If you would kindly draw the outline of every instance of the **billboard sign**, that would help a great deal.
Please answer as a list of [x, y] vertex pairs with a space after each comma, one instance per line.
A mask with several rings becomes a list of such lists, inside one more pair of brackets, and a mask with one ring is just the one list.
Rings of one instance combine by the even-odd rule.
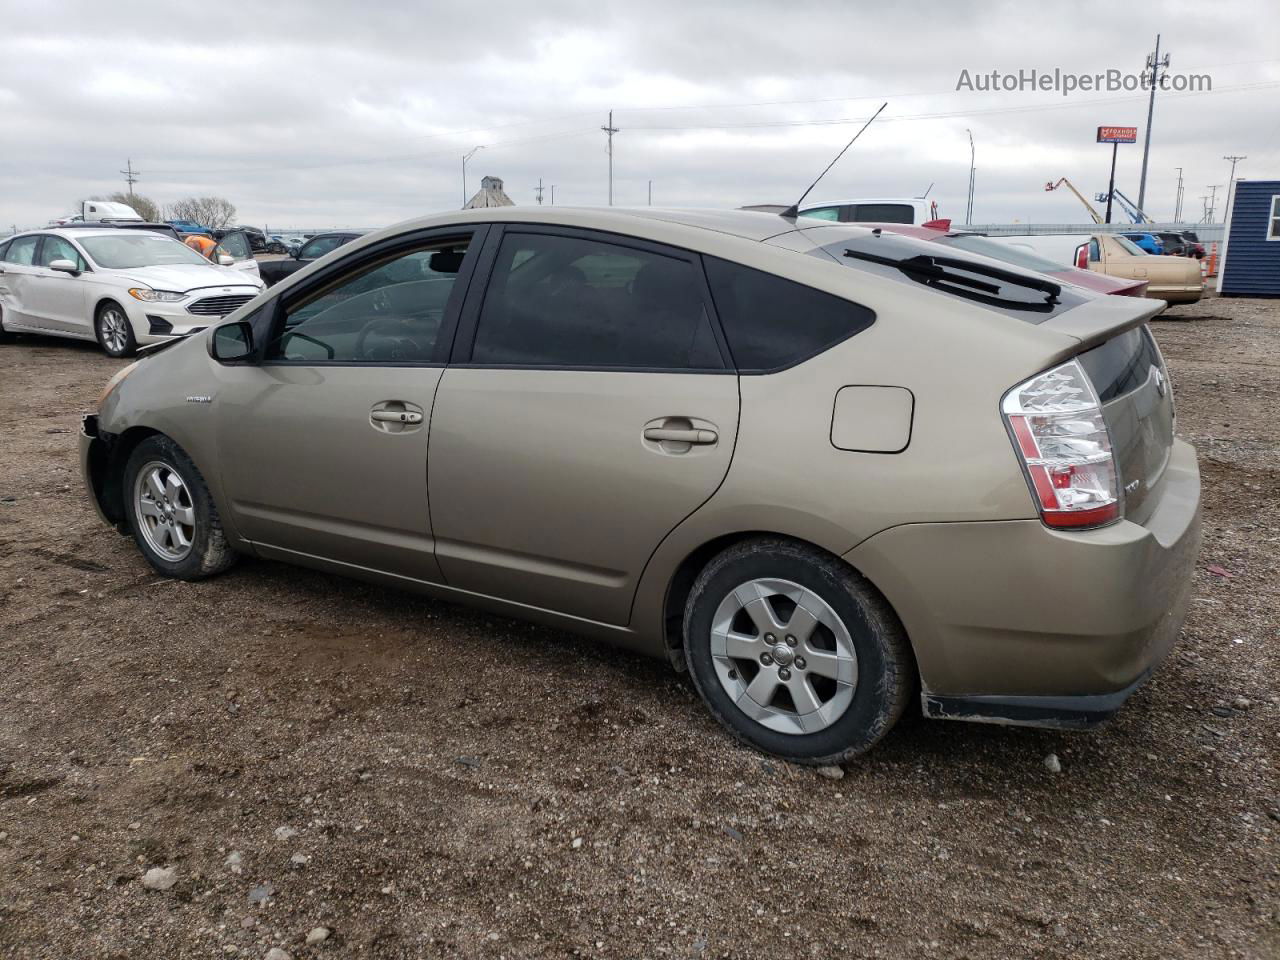
[[1137, 127], [1108, 126], [1098, 126], [1097, 131], [1097, 143], [1135, 143], [1137, 136]]

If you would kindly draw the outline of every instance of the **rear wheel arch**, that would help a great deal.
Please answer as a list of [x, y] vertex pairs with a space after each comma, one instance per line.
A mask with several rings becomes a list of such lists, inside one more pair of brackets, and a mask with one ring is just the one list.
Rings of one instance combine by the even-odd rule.
[[[902, 619], [885, 593], [873, 580], [842, 557], [805, 539], [765, 530], [754, 530], [726, 534], [706, 542], [688, 554], [677, 566], [668, 583], [663, 608], [664, 638], [668, 659], [679, 672], [686, 670], [683, 648], [683, 624], [686, 602], [694, 584], [700, 574], [713, 559], [728, 549], [752, 540], [771, 541], [785, 541], [834, 561], [868, 584], [901, 624]], [[911, 645], [912, 658], [915, 659], [914, 645]], [[903, 630], [910, 645], [910, 636]]]

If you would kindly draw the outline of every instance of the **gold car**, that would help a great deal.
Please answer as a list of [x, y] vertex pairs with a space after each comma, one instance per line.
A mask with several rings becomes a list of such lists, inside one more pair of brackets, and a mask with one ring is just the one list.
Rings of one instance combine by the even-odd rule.
[[1112, 713], [1163, 658], [1179, 633], [1199, 540], [1199, 477], [1194, 449], [1176, 438], [1169, 376], [1145, 321], [1163, 307], [1157, 301], [1100, 295], [995, 260], [876, 229], [761, 213], [506, 207], [422, 218], [362, 237], [297, 271], [211, 329], [146, 354], [112, 380], [82, 436], [82, 467], [96, 507], [163, 575], [194, 580], [223, 571], [241, 555], [271, 558], [388, 584], [589, 635], [686, 668], [711, 711], [737, 738], [802, 763], [834, 763], [872, 747], [916, 698], [926, 716], [1069, 727], [1091, 725]]
[[1088, 242], [1087, 269], [1114, 277], [1147, 281], [1147, 296], [1173, 303], [1194, 303], [1201, 299], [1204, 285], [1199, 261], [1190, 257], [1150, 255], [1128, 238], [1113, 234], [1097, 234]]

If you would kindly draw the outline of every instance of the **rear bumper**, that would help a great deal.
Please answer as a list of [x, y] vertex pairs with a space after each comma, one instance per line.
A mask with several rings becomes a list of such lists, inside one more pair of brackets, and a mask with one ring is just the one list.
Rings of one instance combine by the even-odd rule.
[[1089, 726], [1112, 714], [1161, 662], [1177, 638], [1190, 598], [1191, 578], [1200, 543], [1200, 480], [1193, 447], [1176, 440], [1157, 501], [1144, 524], [1122, 521], [1094, 531], [1057, 532], [1034, 520], [975, 523], [906, 524], [876, 535], [845, 556], [881, 589], [904, 623], [918, 660], [926, 715], [998, 722], [1059, 726]]
[[1198, 279], [1195, 283], [1171, 285], [1148, 285], [1147, 296], [1154, 299], [1161, 299], [1171, 303], [1196, 302], [1202, 298], [1204, 287], [1203, 282]]

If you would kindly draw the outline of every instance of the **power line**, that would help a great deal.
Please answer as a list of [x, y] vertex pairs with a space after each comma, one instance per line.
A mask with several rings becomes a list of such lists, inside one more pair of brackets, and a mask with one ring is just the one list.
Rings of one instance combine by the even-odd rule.
[[600, 127], [607, 135], [608, 173], [608, 205], [613, 206], [613, 157], [612, 142], [614, 134], [619, 132], [619, 128], [614, 127], [613, 122], [613, 111], [609, 110], [608, 125]]
[[[1160, 34], [1157, 34], [1155, 52], [1147, 56], [1146, 69], [1150, 71], [1150, 92], [1147, 123], [1145, 131], [1144, 147], [1140, 178], [1138, 205], [1140, 211], [1145, 209], [1145, 194], [1155, 95], [1160, 81], [1167, 77], [1167, 71], [1170, 61], [1170, 57], [1167, 51], [1162, 61], [1160, 57]], [[1166, 72], [1162, 75], [1158, 75], [1162, 67]]]
[[127, 185], [127, 191], [130, 198], [133, 198], [133, 185], [138, 181], [141, 171], [137, 171], [132, 168], [131, 159], [127, 159], [126, 169], [118, 171], [125, 176], [125, 181]]

